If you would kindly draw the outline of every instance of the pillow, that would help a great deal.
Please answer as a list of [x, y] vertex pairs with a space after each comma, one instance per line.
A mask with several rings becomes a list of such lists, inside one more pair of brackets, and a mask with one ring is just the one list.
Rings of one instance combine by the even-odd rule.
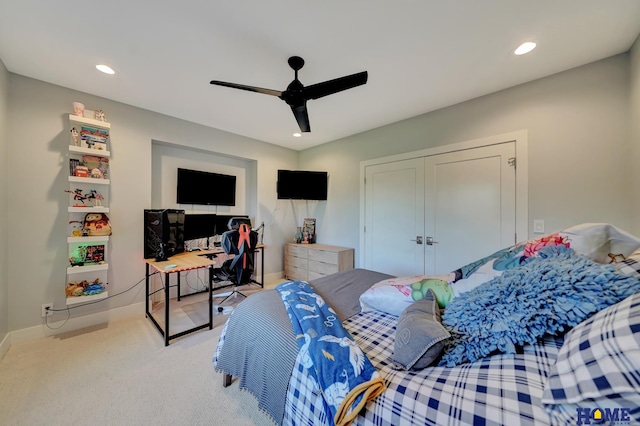
[[565, 229], [559, 232], [560, 235], [568, 238], [570, 245], [577, 253], [582, 254], [599, 263], [610, 263], [609, 253], [620, 254], [627, 256], [635, 250], [640, 248], [640, 239], [610, 224], [602, 223], [585, 223]]
[[400, 370], [420, 370], [432, 364], [440, 355], [444, 347], [444, 340], [450, 337], [449, 332], [441, 325], [440, 310], [437, 305], [435, 294], [429, 289], [426, 296], [422, 299], [408, 306], [401, 314], [398, 320], [393, 354], [394, 368]]
[[445, 311], [442, 324], [452, 333], [452, 338], [447, 343], [440, 365], [452, 366], [477, 360], [494, 352], [515, 353], [516, 347], [531, 343], [546, 334], [557, 334], [576, 325], [594, 313], [618, 302], [640, 290], [640, 278], [622, 274], [612, 265], [598, 264], [562, 245], [544, 247], [538, 252], [538, 256], [527, 258], [522, 266], [506, 271], [500, 276], [476, 288], [453, 299]]
[[428, 289], [432, 289], [440, 306], [444, 307], [454, 297], [448, 282], [452, 278], [448, 275], [420, 275], [417, 276], [394, 278], [383, 280], [375, 284], [361, 295], [359, 299], [361, 307], [361, 312], [367, 312], [376, 310], [398, 316], [410, 305], [424, 297]]
[[628, 422], [632, 419], [640, 421], [640, 293], [636, 293], [623, 301], [604, 310], [580, 324], [567, 334], [543, 392], [542, 401], [547, 411], [559, 424], [573, 424], [579, 411], [591, 416], [596, 408], [601, 409], [602, 418], [606, 420], [607, 411], [618, 410], [618, 420]]

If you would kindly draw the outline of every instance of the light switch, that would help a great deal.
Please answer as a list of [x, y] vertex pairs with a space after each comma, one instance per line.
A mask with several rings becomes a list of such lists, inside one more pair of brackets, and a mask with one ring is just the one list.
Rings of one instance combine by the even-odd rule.
[[544, 233], [544, 220], [540, 219], [537, 219], [533, 221], [533, 233], [540, 234]]

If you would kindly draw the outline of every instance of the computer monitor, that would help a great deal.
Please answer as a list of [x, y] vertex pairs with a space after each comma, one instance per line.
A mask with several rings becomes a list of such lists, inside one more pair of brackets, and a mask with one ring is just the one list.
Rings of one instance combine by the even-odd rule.
[[186, 214], [184, 224], [184, 241], [213, 237], [212, 236], [216, 235], [217, 214]]

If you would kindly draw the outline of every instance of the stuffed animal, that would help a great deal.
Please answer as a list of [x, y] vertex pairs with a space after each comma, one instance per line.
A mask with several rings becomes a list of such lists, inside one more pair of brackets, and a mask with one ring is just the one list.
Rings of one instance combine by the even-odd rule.
[[68, 236], [74, 237], [78, 237], [82, 236], [82, 234], [83, 222], [79, 221], [77, 221], [71, 220], [73, 221], [69, 221], [68, 232]]
[[89, 213], [85, 216], [83, 228], [86, 232], [88, 236], [108, 236], [112, 234], [112, 229], [110, 225], [108, 217], [102, 213]]
[[79, 247], [75, 248], [69, 257], [69, 261], [71, 266], [83, 266], [85, 262], [86, 254], [86, 249], [83, 245]]

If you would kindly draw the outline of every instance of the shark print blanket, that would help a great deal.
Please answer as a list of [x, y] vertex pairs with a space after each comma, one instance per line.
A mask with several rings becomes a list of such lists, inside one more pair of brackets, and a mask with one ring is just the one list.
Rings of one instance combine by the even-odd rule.
[[281, 284], [275, 288], [280, 294], [292, 325], [299, 349], [298, 357], [315, 382], [316, 386], [322, 393], [326, 412], [336, 425], [346, 425], [352, 422], [367, 402], [374, 399], [385, 390], [384, 382], [367, 357], [343, 326], [335, 312], [306, 281], [294, 281]]

